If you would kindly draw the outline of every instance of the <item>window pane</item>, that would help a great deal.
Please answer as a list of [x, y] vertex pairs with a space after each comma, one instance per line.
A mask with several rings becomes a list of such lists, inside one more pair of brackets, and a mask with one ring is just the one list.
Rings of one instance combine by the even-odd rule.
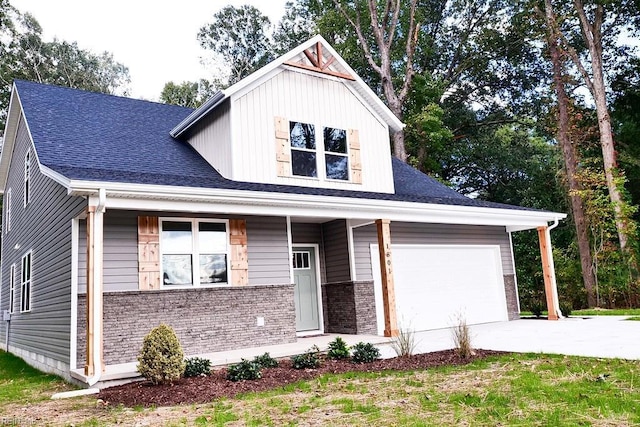
[[292, 147], [297, 148], [303, 148], [310, 149], [314, 150], [316, 148], [315, 139], [315, 133], [314, 126], [310, 124], [303, 123], [297, 122], [290, 122], [290, 142]]
[[317, 177], [316, 154], [312, 152], [300, 151], [296, 150], [292, 150], [291, 154], [292, 156], [292, 167], [293, 175], [302, 176], [313, 177]]
[[227, 241], [226, 228], [224, 223], [215, 223], [201, 222], [199, 225], [199, 251], [202, 253], [226, 253]]
[[334, 179], [344, 180], [348, 180], [348, 157], [344, 156], [330, 155], [326, 155], [326, 170], [327, 178]]
[[162, 238], [163, 252], [166, 253], [183, 254], [192, 252], [192, 247], [191, 222], [176, 222], [164, 221], [162, 224]]
[[193, 283], [192, 276], [192, 255], [163, 255], [162, 259], [163, 267], [163, 281], [164, 285], [190, 285]]
[[200, 284], [217, 283], [227, 283], [227, 263], [225, 254], [214, 254], [212, 255], [200, 255]]
[[324, 138], [325, 150], [329, 152], [347, 154], [346, 131], [342, 129], [324, 127]]

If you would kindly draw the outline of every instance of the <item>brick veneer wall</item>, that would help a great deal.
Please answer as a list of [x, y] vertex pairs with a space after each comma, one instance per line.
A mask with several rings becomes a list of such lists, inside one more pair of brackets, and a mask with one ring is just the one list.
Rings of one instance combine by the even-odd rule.
[[511, 274], [512, 275], [503, 275], [504, 280], [505, 292], [508, 314], [508, 320], [514, 320], [519, 319], [518, 300], [517, 292], [516, 287], [515, 275]]
[[[186, 356], [205, 353], [248, 347], [296, 342], [293, 285], [280, 285], [243, 286], [151, 291], [115, 292], [104, 293], [104, 364], [135, 362], [144, 337], [152, 328], [163, 322], [173, 327], [180, 341]], [[78, 367], [84, 366], [86, 338], [86, 295], [78, 295]], [[257, 326], [257, 319], [264, 316], [264, 326]]]
[[356, 334], [376, 334], [377, 330], [374, 288], [373, 281], [348, 281], [346, 282], [328, 283], [322, 285], [325, 319], [325, 331], [331, 333]]

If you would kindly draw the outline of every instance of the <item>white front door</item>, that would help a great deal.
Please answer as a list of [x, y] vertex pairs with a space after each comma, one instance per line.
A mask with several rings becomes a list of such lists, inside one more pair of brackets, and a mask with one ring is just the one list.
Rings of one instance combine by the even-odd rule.
[[316, 270], [316, 255], [314, 247], [293, 247], [292, 258], [295, 285], [294, 290], [296, 317], [296, 330], [300, 332], [318, 330], [320, 329], [320, 324], [318, 302], [318, 280]]

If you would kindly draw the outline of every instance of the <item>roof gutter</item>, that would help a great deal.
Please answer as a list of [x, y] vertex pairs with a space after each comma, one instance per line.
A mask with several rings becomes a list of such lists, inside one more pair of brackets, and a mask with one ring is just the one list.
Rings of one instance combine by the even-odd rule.
[[226, 97], [225, 93], [222, 91], [218, 91], [208, 100], [202, 105], [196, 109], [170, 131], [170, 135], [174, 138], [177, 138], [188, 130], [198, 121], [219, 105]]

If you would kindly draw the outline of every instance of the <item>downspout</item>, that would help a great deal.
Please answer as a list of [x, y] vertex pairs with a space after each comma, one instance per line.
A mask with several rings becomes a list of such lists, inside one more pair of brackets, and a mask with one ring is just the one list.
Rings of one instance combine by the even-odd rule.
[[[102, 279], [103, 271], [102, 267], [103, 249], [103, 215], [105, 211], [106, 199], [106, 191], [103, 187], [98, 190], [98, 204], [95, 211], [93, 224], [94, 230], [94, 243], [97, 239], [100, 243], [99, 257], [100, 261], [100, 269], [94, 269], [93, 292], [94, 303], [93, 318], [94, 332], [93, 336], [94, 340], [93, 345], [94, 350], [93, 357], [94, 375], [87, 379], [87, 383], [90, 387], [96, 384], [100, 380], [102, 372], [102, 314], [103, 310], [102, 303]], [[100, 280], [94, 280], [97, 275]]]
[[[559, 306], [559, 300], [555, 272], [555, 268], [552, 253], [549, 254], [549, 259], [551, 266], [551, 271], [553, 275], [553, 282], [554, 304], [554, 308], [557, 314], [560, 319], [564, 318]], [[553, 224], [546, 229], [547, 237], [548, 241], [551, 242], [550, 231], [557, 227], [559, 224], [559, 218], [556, 217]], [[549, 245], [549, 252], [552, 252], [551, 245]]]

